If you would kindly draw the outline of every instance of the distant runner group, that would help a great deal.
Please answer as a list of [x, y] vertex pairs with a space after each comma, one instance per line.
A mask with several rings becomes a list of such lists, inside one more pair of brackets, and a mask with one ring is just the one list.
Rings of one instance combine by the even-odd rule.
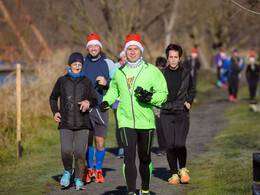
[[[164, 141], [163, 151], [165, 152], [172, 175], [169, 179], [169, 184], [187, 183], [190, 179], [186, 165], [187, 156], [186, 139], [189, 131], [190, 121], [189, 112], [196, 93], [195, 86], [196, 78], [192, 77], [197, 73], [190, 67], [196, 67], [192, 60], [184, 65], [180, 63], [183, 51], [181, 45], [171, 44], [164, 50], [169, 64], [160, 69], [147, 62], [143, 59], [144, 47], [138, 34], [127, 35], [119, 60], [116, 64], [102, 53], [102, 43], [100, 38], [97, 34], [93, 33], [87, 37], [86, 48], [88, 53], [85, 58], [78, 52], [70, 54], [68, 62], [69, 68], [67, 74], [58, 79], [50, 96], [50, 104], [54, 119], [59, 124], [62, 162], [65, 170], [60, 182], [61, 186], [67, 188], [70, 184], [70, 178], [74, 174], [75, 190], [85, 190], [85, 185], [93, 180], [99, 183], [104, 182], [102, 167], [106, 149], [105, 144], [105, 139], [107, 135], [109, 114], [108, 109], [112, 108], [115, 114], [117, 127], [116, 135], [119, 148], [118, 153], [119, 158], [123, 157], [123, 175], [126, 185], [126, 194], [136, 194], [137, 169], [135, 161], [137, 151], [140, 164], [138, 169], [141, 177], [141, 188], [139, 194], [145, 195], [150, 194], [149, 187], [151, 181], [152, 169], [151, 151], [154, 132], [159, 121], [161, 125], [159, 134]], [[75, 174], [73, 170], [73, 157], [75, 161]], [[95, 148], [92, 146], [95, 138]], [[96, 162], [94, 166], [94, 155]], [[87, 160], [87, 166], [84, 165]]]

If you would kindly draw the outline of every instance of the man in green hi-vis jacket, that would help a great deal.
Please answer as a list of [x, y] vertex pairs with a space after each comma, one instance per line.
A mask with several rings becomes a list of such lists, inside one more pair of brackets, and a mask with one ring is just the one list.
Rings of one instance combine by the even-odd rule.
[[124, 48], [127, 58], [126, 64], [117, 69], [112, 80], [111, 79], [110, 87], [107, 93], [103, 98], [103, 101], [100, 106], [100, 111], [106, 111], [120, 95], [120, 100], [117, 111], [118, 126], [119, 126], [125, 152], [123, 168], [123, 172], [127, 187], [128, 194], [135, 194], [136, 188], [137, 169], [135, 163], [136, 145], [138, 149], [138, 154], [140, 161], [140, 165], [139, 169], [142, 181], [140, 193], [138, 194], [150, 194], [149, 187], [152, 170], [151, 153], [152, 141], [155, 127], [155, 123], [153, 109], [153, 105], [159, 106], [166, 101], [168, 92], [166, 82], [164, 76], [158, 68], [144, 61], [142, 56], [143, 52], [143, 46], [141, 42], [139, 34], [127, 35]]

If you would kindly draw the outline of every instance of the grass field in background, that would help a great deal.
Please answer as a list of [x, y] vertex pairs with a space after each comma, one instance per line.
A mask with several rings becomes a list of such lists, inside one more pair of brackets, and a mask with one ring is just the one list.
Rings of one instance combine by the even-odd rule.
[[189, 166], [191, 179], [191, 187], [194, 189], [188, 193], [191, 194], [251, 194], [251, 186], [253, 182], [252, 169], [252, 154], [256, 152], [260, 152], [260, 113], [253, 112], [249, 110], [248, 88], [244, 87], [239, 91], [238, 102], [226, 111], [225, 116], [228, 122], [228, 127], [218, 134], [212, 143], [208, 143], [208, 151], [197, 158], [189, 162]]

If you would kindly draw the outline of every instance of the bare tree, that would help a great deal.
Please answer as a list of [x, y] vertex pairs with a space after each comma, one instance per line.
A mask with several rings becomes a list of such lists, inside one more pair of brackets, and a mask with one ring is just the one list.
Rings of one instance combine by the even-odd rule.
[[173, 8], [174, 9], [170, 10], [169, 18], [167, 15], [164, 15], [163, 19], [164, 23], [165, 37], [165, 49], [171, 42], [172, 33], [175, 23], [178, 14], [178, 10], [179, 0], [174, 0]]

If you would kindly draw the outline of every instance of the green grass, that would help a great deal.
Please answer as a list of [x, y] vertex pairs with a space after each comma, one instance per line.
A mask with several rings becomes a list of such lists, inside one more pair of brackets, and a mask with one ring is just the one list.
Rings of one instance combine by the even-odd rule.
[[[30, 118], [22, 119], [23, 124], [22, 133], [23, 131], [22, 144], [23, 149], [22, 158], [18, 159], [16, 158], [17, 150], [15, 139], [15, 131], [12, 129], [12, 134], [7, 134], [10, 138], [5, 145], [0, 145], [0, 181], [5, 184], [0, 187], [0, 194], [8, 194], [12, 191], [12, 194], [37, 194], [46, 192], [50, 189], [46, 186], [53, 185], [57, 185], [57, 182], [63, 172], [63, 168], [60, 153], [60, 147], [59, 132], [57, 129], [57, 124], [53, 122], [51, 111], [45, 116], [40, 116], [34, 113], [30, 114]], [[110, 118], [107, 138], [106, 143], [106, 148], [112, 148], [116, 147], [115, 122], [113, 111], [110, 109]], [[212, 79], [206, 71], [200, 71], [200, 77], [204, 78], [203, 83], [199, 83], [198, 87], [201, 91], [205, 91], [211, 87], [213, 82], [204, 82], [204, 79]], [[15, 121], [9, 124], [15, 129]], [[110, 154], [107, 152], [106, 157]]]
[[197, 92], [200, 96], [200, 93], [203, 93], [216, 86], [217, 80], [216, 73], [211, 72], [206, 70], [199, 70], [198, 73], [198, 79], [197, 88]]
[[251, 186], [253, 182], [252, 169], [252, 153], [259, 152], [260, 150], [260, 132], [259, 134], [260, 124], [259, 120], [260, 116], [260, 113], [249, 111], [248, 102], [248, 87], [240, 89], [238, 103], [233, 106], [226, 111], [225, 116], [229, 123], [228, 127], [218, 134], [212, 143], [208, 144], [208, 151], [190, 162], [189, 161], [190, 175], [192, 179], [191, 186], [193, 189], [188, 194], [251, 194]]
[[[189, 185], [190, 189], [189, 194], [250, 194], [250, 190], [252, 183], [252, 153], [260, 151], [260, 137], [259, 133], [260, 125], [259, 121], [260, 113], [249, 112], [247, 96], [248, 96], [248, 88], [243, 88], [239, 94], [239, 100], [237, 104], [226, 111], [226, 118], [230, 125], [216, 137], [213, 142], [208, 144], [208, 151], [204, 153], [197, 158], [187, 163], [190, 170], [191, 181]], [[16, 141], [0, 147], [0, 181], [3, 184], [0, 189], [0, 194], [30, 194], [36, 194], [48, 192], [51, 189], [47, 186], [56, 185], [63, 171], [63, 168], [60, 153], [60, 147], [59, 132], [57, 129], [57, 124], [54, 123], [50, 112], [50, 116], [32, 116], [30, 121], [24, 121], [22, 142], [23, 150], [23, 156], [19, 159], [16, 158]], [[198, 96], [199, 102], [203, 102], [203, 94], [216, 85], [215, 74], [204, 71], [199, 71]], [[115, 126], [114, 115], [110, 109], [110, 118], [108, 134], [106, 141], [106, 147], [111, 148], [116, 147]]]
[[[0, 194], [17, 194], [21, 195], [22, 194], [26, 195], [31, 194], [38, 194], [47, 192], [50, 189], [46, 186], [52, 185], [56, 185], [64, 171], [60, 155], [60, 143], [59, 132], [57, 129], [57, 124], [53, 122], [52, 117], [41, 117], [40, 122], [41, 125], [38, 127], [38, 131], [34, 130], [29, 130], [33, 132], [33, 133], [27, 135], [23, 141], [22, 139], [23, 154], [21, 159], [17, 159], [16, 154], [16, 142], [9, 146], [7, 150], [2, 149], [0, 152], [1, 156], [0, 161], [0, 182], [3, 184], [0, 189]], [[108, 134], [106, 141], [106, 147], [116, 147], [114, 114], [110, 109], [110, 118]], [[26, 131], [25, 127], [24, 131]]]

